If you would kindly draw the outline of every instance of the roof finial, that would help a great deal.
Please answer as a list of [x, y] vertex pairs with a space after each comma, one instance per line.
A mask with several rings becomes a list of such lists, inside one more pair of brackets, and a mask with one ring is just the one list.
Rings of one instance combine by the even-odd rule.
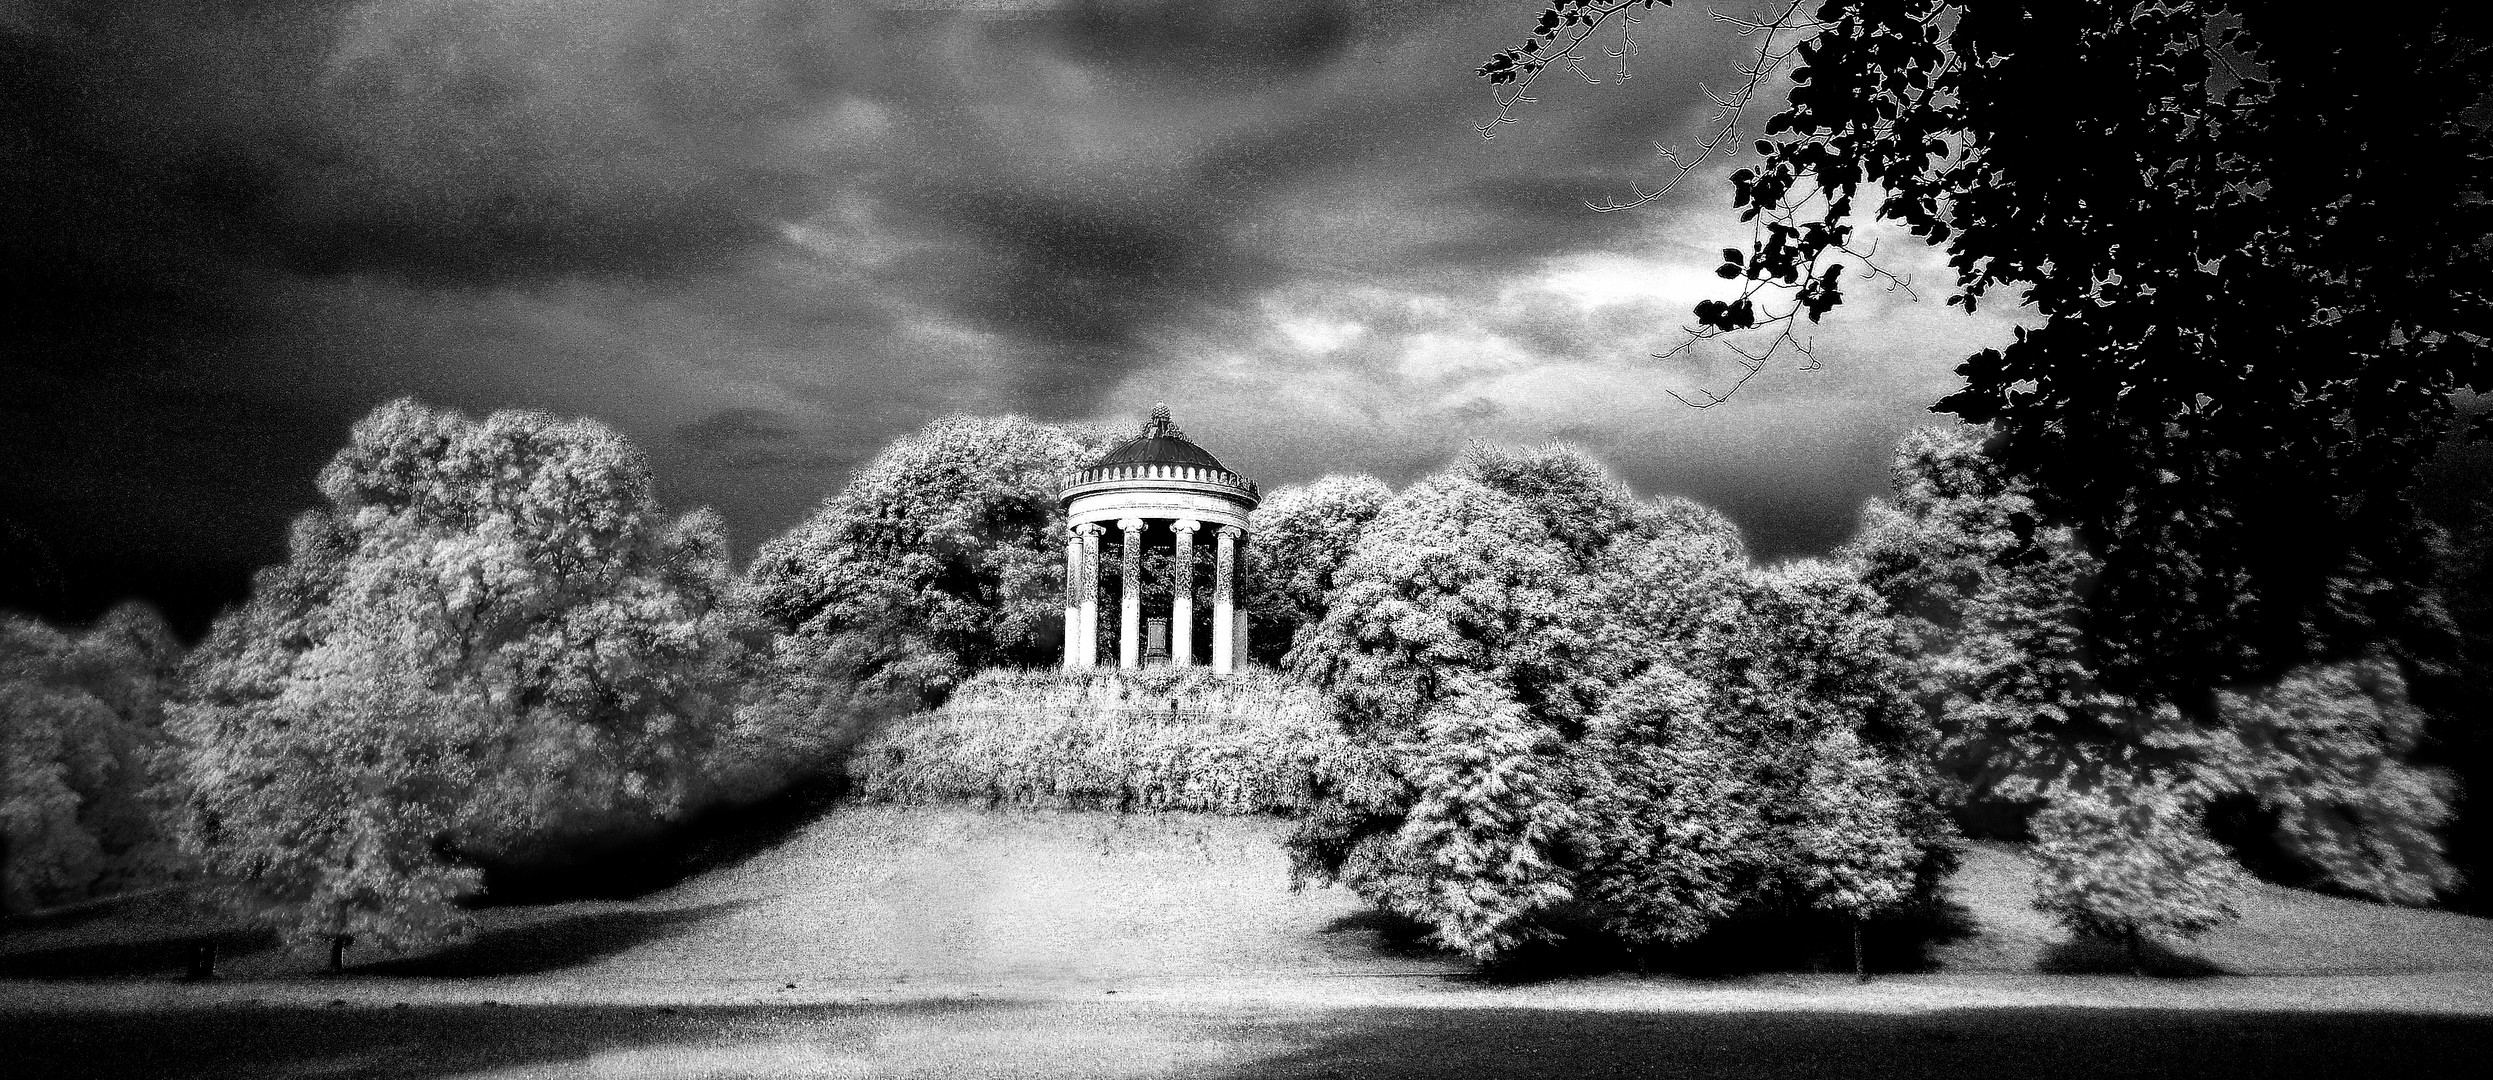
[[1151, 413], [1150, 419], [1144, 427], [1143, 438], [1185, 438], [1173, 423], [1171, 411], [1165, 403], [1156, 403]]

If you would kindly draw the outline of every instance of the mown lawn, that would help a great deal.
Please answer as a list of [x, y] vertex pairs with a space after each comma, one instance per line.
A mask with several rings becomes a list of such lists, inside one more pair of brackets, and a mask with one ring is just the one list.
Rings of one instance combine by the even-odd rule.
[[636, 895], [487, 908], [475, 940], [412, 957], [353, 954], [342, 978], [249, 934], [232, 933], [217, 982], [177, 983], [186, 939], [203, 929], [164, 904], [19, 924], [0, 933], [0, 1077], [103, 1076], [1429, 1076], [1903, 1076], [1975, 1073], [2056, 1076], [2472, 1075], [2493, 1047], [2493, 922], [2264, 888], [2246, 901], [2244, 921], [2161, 961], [2158, 979], [2097, 973], [2116, 959], [2073, 946], [2026, 906], [2024, 857], [2013, 847], [1978, 846], [1954, 883], [1955, 931], [1921, 945], [1917, 960], [1869, 984], [1808, 968], [1653, 977], [1577, 974], [1520, 983], [1478, 979], [1459, 960], [1411, 946], [1341, 890], [1290, 890], [1275, 819], [841, 804], [689, 878]]

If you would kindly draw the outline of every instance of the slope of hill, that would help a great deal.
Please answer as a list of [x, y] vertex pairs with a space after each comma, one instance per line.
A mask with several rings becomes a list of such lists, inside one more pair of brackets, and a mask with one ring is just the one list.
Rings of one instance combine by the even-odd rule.
[[[2458, 972], [2493, 972], [2493, 921], [2447, 912], [2401, 908], [2260, 883], [2239, 900], [2240, 920], [2176, 947], [2156, 965], [2168, 973], [2283, 976], [2428, 974]], [[1949, 884], [1950, 898], [1970, 916], [1971, 935], [1939, 946], [1934, 957], [1940, 970], [2002, 972], [2106, 970], [2127, 965], [2117, 949], [2073, 944], [2057, 925], [2030, 905], [2034, 872], [2030, 859], [2014, 844], [1976, 843]]]
[[[1468, 970], [1459, 960], [1393, 941], [1344, 889], [1291, 890], [1278, 838], [1288, 824], [1273, 818], [840, 803], [777, 845], [639, 899], [488, 908], [475, 940], [422, 956], [351, 956], [349, 979], [319, 981], [317, 993], [385, 980], [395, 995], [479, 994], [553, 1001], [576, 997], [693, 1000], [715, 991], [743, 1001], [773, 995], [1098, 993], [1145, 984], [1297, 986], [1434, 982]], [[2264, 886], [2243, 904], [2244, 919], [2158, 964], [2166, 972], [2271, 976], [2462, 976], [2492, 985], [2493, 921], [2437, 912], [2404, 910]], [[2026, 904], [2031, 876], [2017, 848], [1979, 844], [1951, 884], [1965, 932], [1937, 946], [1928, 978], [2011, 976], [2030, 991], [2056, 982], [2044, 973], [2100, 970], [2104, 958], [2087, 955]], [[138, 904], [107, 914], [18, 925], [0, 934], [0, 979], [136, 978], [161, 986], [182, 968], [185, 940], [200, 930], [164, 908]], [[232, 936], [220, 966], [226, 994], [314, 975], [320, 962]]]

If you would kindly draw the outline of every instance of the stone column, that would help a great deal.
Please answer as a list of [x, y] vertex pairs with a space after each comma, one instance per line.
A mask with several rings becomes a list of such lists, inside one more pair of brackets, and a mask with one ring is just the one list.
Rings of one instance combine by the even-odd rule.
[[1216, 560], [1213, 605], [1211, 667], [1218, 672], [1228, 673], [1234, 670], [1235, 662], [1234, 643], [1235, 615], [1233, 599], [1237, 542], [1242, 531], [1234, 526], [1222, 525], [1217, 530]]
[[1249, 611], [1245, 601], [1251, 594], [1251, 537], [1242, 531], [1237, 539], [1233, 577], [1233, 594], [1234, 628], [1232, 632], [1233, 669], [1245, 667], [1250, 661], [1249, 624]]
[[1125, 518], [1116, 522], [1122, 534], [1119, 645], [1119, 668], [1132, 669], [1139, 666], [1142, 593], [1141, 570], [1142, 539], [1145, 521], [1135, 518]]
[[1083, 544], [1080, 603], [1079, 652], [1079, 668], [1089, 668], [1097, 665], [1100, 538], [1105, 529], [1095, 523], [1086, 523], [1075, 528]]
[[1193, 519], [1179, 519], [1170, 525], [1174, 536], [1174, 559], [1176, 576], [1172, 584], [1173, 597], [1171, 623], [1170, 665], [1180, 667], [1193, 665], [1193, 566], [1192, 562], [1193, 534], [1200, 530], [1202, 523]]
[[1064, 588], [1064, 641], [1062, 667], [1067, 670], [1077, 669], [1080, 662], [1081, 601], [1084, 565], [1082, 535], [1079, 526], [1069, 530], [1067, 543]]

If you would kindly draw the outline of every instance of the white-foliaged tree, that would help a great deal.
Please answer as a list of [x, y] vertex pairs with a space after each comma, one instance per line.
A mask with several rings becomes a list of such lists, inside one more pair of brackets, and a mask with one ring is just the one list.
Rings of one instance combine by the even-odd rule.
[[660, 509], [643, 459], [618, 433], [592, 422], [505, 411], [479, 421], [402, 399], [374, 410], [319, 478], [327, 505], [297, 520], [287, 562], [260, 574], [250, 603], [220, 619], [192, 659], [188, 697], [174, 709], [172, 730], [184, 746], [182, 843], [229, 902], [304, 939], [363, 939], [394, 947], [438, 941], [462, 930], [457, 900], [478, 888], [475, 859], [524, 860], [554, 855], [567, 843], [668, 817], [687, 805], [703, 762], [729, 729], [731, 676], [744, 648], [718, 518], [704, 510], [670, 520]]

